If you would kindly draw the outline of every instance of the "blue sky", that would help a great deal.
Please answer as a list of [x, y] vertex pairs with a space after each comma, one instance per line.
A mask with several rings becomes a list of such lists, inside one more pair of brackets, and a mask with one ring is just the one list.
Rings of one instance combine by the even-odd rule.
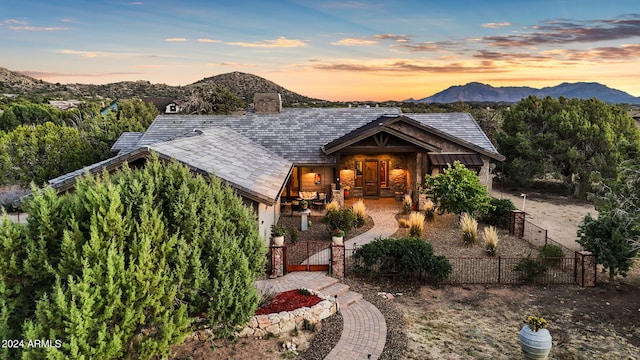
[[70, 83], [105, 83], [128, 80], [142, 80], [173, 85], [185, 85], [210, 76], [233, 71], [254, 73], [304, 95], [331, 100], [399, 100], [425, 97], [451, 86], [477, 81], [497, 86], [553, 86], [563, 82], [594, 81], [640, 96], [640, 10], [637, 0], [619, 1], [501, 1], [263, 1], [67, 1], [4, 0], [0, 5], [0, 66], [51, 82]]

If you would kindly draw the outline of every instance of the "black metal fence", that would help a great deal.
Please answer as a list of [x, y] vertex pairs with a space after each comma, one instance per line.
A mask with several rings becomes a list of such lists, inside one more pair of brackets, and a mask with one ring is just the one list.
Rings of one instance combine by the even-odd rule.
[[452, 274], [443, 282], [450, 284], [517, 284], [528, 283], [551, 284], [576, 284], [576, 264], [575, 257], [537, 259], [533, 258], [513, 257], [466, 257], [464, 258], [447, 258], [452, 266]]
[[563, 251], [565, 257], [573, 256], [574, 251], [566, 246], [554, 240], [548, 236], [548, 231], [545, 229], [525, 219], [524, 224], [524, 234], [523, 238], [533, 246], [537, 248], [549, 244], [553, 244], [559, 246]]

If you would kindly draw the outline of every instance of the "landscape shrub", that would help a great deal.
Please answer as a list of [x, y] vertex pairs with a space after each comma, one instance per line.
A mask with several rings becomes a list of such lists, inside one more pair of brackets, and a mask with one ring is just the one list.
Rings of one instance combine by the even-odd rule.
[[499, 239], [497, 231], [494, 226], [484, 227], [483, 231], [485, 250], [486, 254], [490, 256], [495, 256], [497, 250], [497, 246]]
[[505, 229], [509, 227], [510, 219], [510, 215], [511, 211], [517, 209], [513, 203], [510, 199], [501, 199], [492, 197], [489, 202], [490, 206], [486, 212], [480, 218], [481, 221], [489, 225], [492, 225], [501, 228]]
[[544, 263], [537, 259], [531, 257], [530, 253], [526, 258], [521, 259], [516, 265], [513, 270], [520, 273], [519, 279], [526, 282], [533, 282], [538, 277], [546, 273], [547, 267]]
[[352, 205], [352, 210], [356, 217], [356, 226], [359, 227], [363, 226], [365, 223], [366, 218], [367, 214], [366, 211], [366, 207], [363, 200], [361, 199], [356, 202]]
[[464, 214], [460, 220], [460, 225], [462, 232], [462, 238], [465, 245], [474, 245], [477, 243], [478, 231], [478, 224], [476, 220], [467, 214]]
[[405, 194], [403, 198], [403, 210], [405, 214], [410, 212], [412, 211], [413, 203], [411, 196], [410, 196], [407, 194]]
[[351, 209], [342, 208], [344, 209], [333, 210], [335, 211], [327, 211], [325, 218], [328, 230], [331, 231], [338, 229], [345, 231], [345, 233], [349, 232], [356, 224], [356, 216]]
[[425, 217], [423, 213], [417, 212], [412, 212], [409, 217], [408, 223], [409, 227], [409, 233], [410, 237], [417, 238], [421, 238], [423, 233]]
[[335, 200], [333, 200], [327, 204], [326, 207], [327, 212], [336, 211], [340, 209], [340, 204]]
[[29, 224], [17, 224], [7, 220], [0, 222], [0, 335], [4, 338], [42, 339], [59, 340], [63, 346], [19, 349], [9, 353], [0, 349], [0, 358], [89, 358], [112, 359], [129, 358], [148, 359], [166, 357], [172, 345], [179, 343], [191, 332], [201, 327], [210, 328], [216, 336], [229, 336], [254, 314], [259, 298], [255, 285], [256, 278], [263, 273], [266, 260], [266, 247], [259, 234], [255, 215], [232, 190], [213, 177], [207, 181], [176, 162], [162, 164], [154, 154], [142, 169], [132, 170], [126, 166], [112, 175], [84, 176], [78, 180], [74, 192], [61, 195], [51, 188], [35, 189], [24, 207], [29, 216]]
[[441, 282], [448, 277], [452, 270], [451, 265], [446, 257], [435, 255], [431, 244], [423, 240], [414, 238], [378, 238], [373, 241], [364, 245], [355, 252], [354, 257], [357, 272], [364, 275], [380, 276], [397, 275], [399, 279], [416, 279], [430, 281], [436, 283]]
[[434, 202], [430, 199], [432, 198], [427, 198], [424, 205], [424, 210], [425, 220], [430, 222], [434, 220], [435, 218], [436, 212], [436, 208]]
[[540, 253], [539, 255], [542, 260], [545, 264], [553, 266], [561, 264], [564, 253], [562, 249], [559, 245], [551, 244], [545, 244], [539, 248]]

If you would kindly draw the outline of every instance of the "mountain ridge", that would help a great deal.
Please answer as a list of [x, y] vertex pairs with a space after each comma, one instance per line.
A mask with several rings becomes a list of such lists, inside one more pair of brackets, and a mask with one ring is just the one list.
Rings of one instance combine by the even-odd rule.
[[[197, 87], [223, 85], [233, 93], [250, 103], [256, 92], [277, 92], [281, 94], [285, 104], [326, 102], [326, 100], [311, 98], [289, 90], [271, 81], [256, 75], [237, 71], [210, 76], [184, 86], [174, 86], [163, 84], [153, 84], [146, 80], [116, 82], [107, 84], [69, 84], [51, 83], [0, 67], [0, 93], [13, 93], [44, 96], [50, 98], [93, 97], [99, 96], [112, 99], [136, 97], [142, 98], [163, 97], [184, 98]], [[610, 88], [597, 82], [581, 82], [571, 83], [565, 82], [555, 86], [540, 88], [541, 89], [526, 86], [513, 86], [497, 87], [479, 82], [470, 82], [464, 85], [455, 85], [430, 96], [416, 100], [412, 98], [403, 101], [421, 103], [489, 102], [504, 103], [515, 103], [531, 95], [538, 97], [556, 97], [563, 96], [569, 98], [596, 98], [609, 103], [619, 103], [640, 104], [640, 98], [619, 90]]]
[[556, 98], [562, 96], [568, 98], [578, 98], [583, 99], [596, 98], [608, 103], [619, 103], [640, 104], [640, 97], [635, 97], [627, 93], [596, 82], [578, 82], [574, 83], [564, 82], [555, 86], [540, 88], [536, 88], [524, 86], [517, 86], [495, 87], [491, 85], [478, 82], [471, 82], [464, 85], [458, 85], [452, 86], [431, 96], [415, 100], [411, 99], [406, 101], [417, 102], [438, 103], [471, 102], [493, 102], [514, 103], [518, 102], [522, 99], [532, 95], [541, 98], [549, 96]]
[[253, 74], [238, 72], [225, 73], [204, 78], [191, 84], [180, 86], [175, 86], [163, 84], [153, 84], [146, 80], [130, 81], [123, 81], [105, 84], [81, 84], [77, 83], [71, 84], [50, 83], [0, 67], [0, 93], [39, 94], [55, 97], [71, 97], [75, 96], [90, 97], [100, 96], [114, 99], [136, 97], [142, 98], [161, 97], [172, 97], [178, 99], [186, 96], [192, 91], [199, 87], [221, 85], [225, 86], [233, 93], [249, 102], [253, 99], [254, 94], [260, 92], [277, 92], [281, 94], [284, 103], [315, 102], [323, 100], [308, 97], [289, 90], [269, 80]]

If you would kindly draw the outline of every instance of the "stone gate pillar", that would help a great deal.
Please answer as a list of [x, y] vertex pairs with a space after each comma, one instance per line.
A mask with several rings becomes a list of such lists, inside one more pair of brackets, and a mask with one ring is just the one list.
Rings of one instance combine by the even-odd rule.
[[579, 286], [586, 287], [592, 287], [596, 286], [596, 272], [597, 274], [596, 265], [596, 255], [588, 251], [576, 251], [575, 262], [576, 270], [576, 279]]
[[331, 249], [331, 275], [339, 278], [343, 278], [345, 274], [345, 245], [340, 245], [332, 244]]
[[523, 238], [524, 232], [525, 212], [520, 210], [513, 210], [510, 214], [510, 221], [509, 234], [515, 236], [519, 238]]
[[338, 190], [332, 190], [332, 201], [334, 201], [334, 200], [338, 202], [341, 208], [345, 207], [344, 206], [344, 190], [342, 189]]
[[271, 277], [274, 278], [283, 276], [284, 274], [285, 259], [284, 258], [285, 247], [281, 246], [271, 245]]

